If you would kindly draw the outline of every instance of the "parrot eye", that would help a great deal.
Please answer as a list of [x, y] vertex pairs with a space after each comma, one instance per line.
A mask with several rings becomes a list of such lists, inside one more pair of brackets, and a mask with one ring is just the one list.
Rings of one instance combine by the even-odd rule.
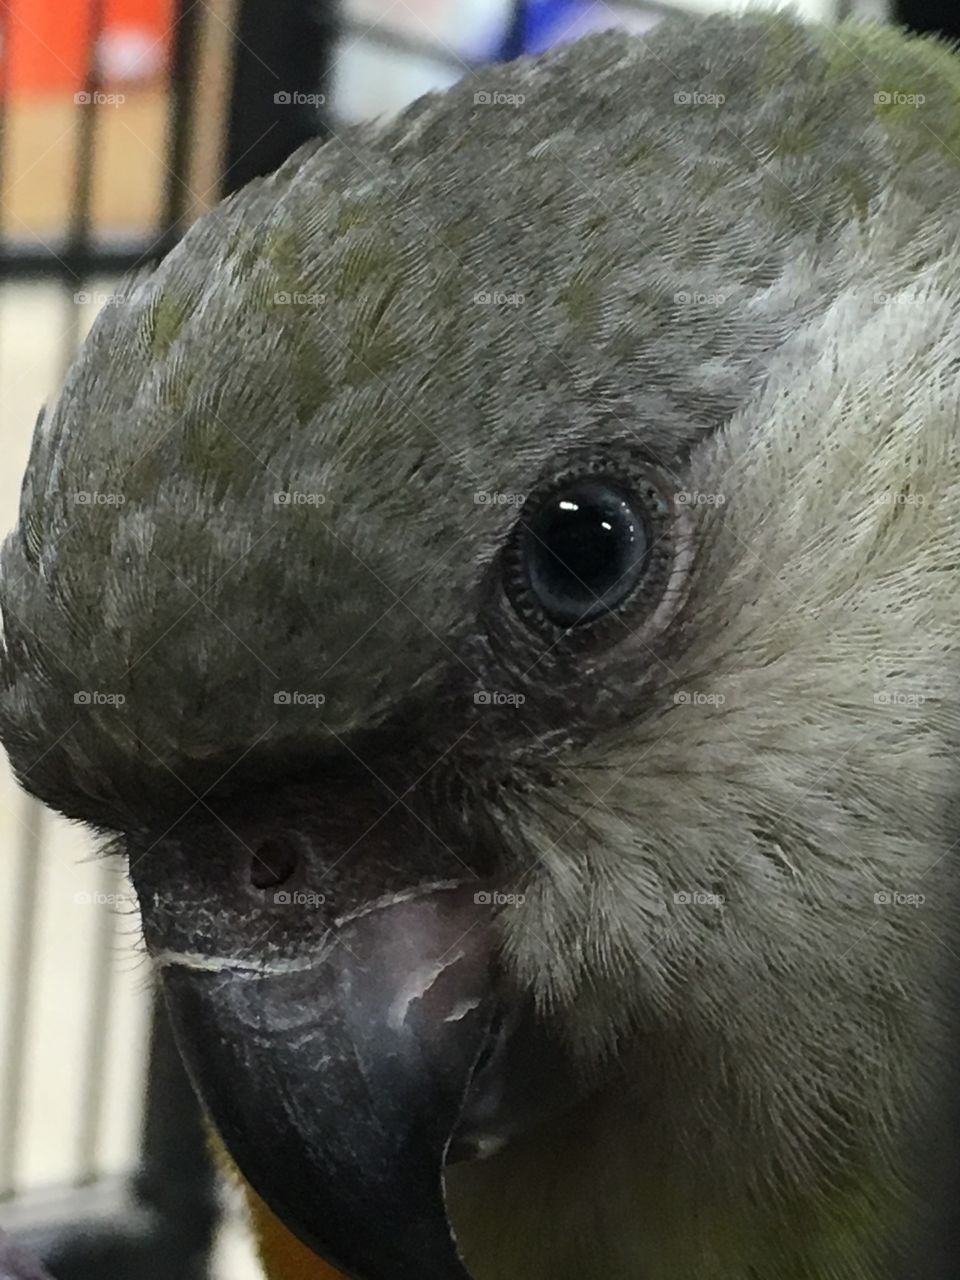
[[625, 495], [601, 481], [586, 481], [563, 489], [549, 496], [529, 518], [521, 521], [520, 552], [531, 590], [548, 618], [562, 627], [587, 623], [616, 606], [630, 594], [643, 571], [648, 542], [643, 520]]
[[652, 485], [636, 487], [599, 473], [565, 478], [525, 504], [507, 550], [507, 589], [517, 611], [529, 622], [544, 620], [566, 629], [589, 624], [617, 610], [632, 597], [661, 558], [658, 543], [667, 510], [662, 497]]

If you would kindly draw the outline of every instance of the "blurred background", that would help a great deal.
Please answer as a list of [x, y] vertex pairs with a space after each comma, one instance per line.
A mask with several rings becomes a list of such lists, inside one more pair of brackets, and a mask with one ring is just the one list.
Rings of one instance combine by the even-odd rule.
[[[160, 258], [198, 214], [254, 175], [270, 171], [308, 136], [337, 133], [349, 121], [394, 113], [421, 93], [482, 72], [482, 64], [567, 41], [590, 30], [619, 26], [645, 32], [672, 10], [734, 8], [711, 0], [675, 4], [596, 0], [344, 0], [336, 6], [327, 0], [0, 0], [0, 533], [12, 527], [32, 428], [41, 406], [53, 397], [77, 344], [123, 273]], [[0, 765], [0, 1134], [0, 1224], [40, 1249], [57, 1280], [202, 1280], [255, 1280], [258, 1273], [237, 1212], [209, 1170], [194, 1107], [153, 998], [149, 969], [138, 943], [136, 908], [119, 867], [91, 859], [85, 835], [26, 800]], [[815, 19], [859, 14], [959, 36], [960, 10], [955, 0], [796, 0], [793, 8]]]

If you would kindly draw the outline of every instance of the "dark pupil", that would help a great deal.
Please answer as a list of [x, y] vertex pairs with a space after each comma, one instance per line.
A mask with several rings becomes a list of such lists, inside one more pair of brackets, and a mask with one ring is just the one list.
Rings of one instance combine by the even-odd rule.
[[642, 572], [647, 543], [643, 524], [623, 494], [605, 484], [591, 481], [553, 495], [526, 523], [525, 554], [530, 584], [542, 607], [553, 620], [566, 626], [587, 621], [616, 606], [629, 594]]

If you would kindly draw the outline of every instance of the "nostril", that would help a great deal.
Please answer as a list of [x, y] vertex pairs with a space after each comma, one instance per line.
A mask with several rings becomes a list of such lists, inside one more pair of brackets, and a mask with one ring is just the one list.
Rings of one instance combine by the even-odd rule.
[[255, 888], [263, 890], [275, 887], [284, 883], [292, 876], [299, 863], [298, 849], [292, 840], [281, 837], [269, 837], [258, 843], [253, 849], [250, 862], [250, 882]]

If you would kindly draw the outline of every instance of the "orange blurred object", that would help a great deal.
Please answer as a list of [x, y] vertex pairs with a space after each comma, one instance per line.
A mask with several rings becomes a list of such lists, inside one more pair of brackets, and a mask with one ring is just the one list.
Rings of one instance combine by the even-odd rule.
[[[7, 90], [12, 97], [75, 93], [83, 87], [87, 72], [88, 48], [94, 7], [90, 0], [1, 0], [6, 11], [5, 44], [0, 53], [5, 64]], [[97, 42], [97, 67], [102, 84], [150, 85], [165, 72], [175, 24], [173, 0], [104, 0], [102, 25]]]

